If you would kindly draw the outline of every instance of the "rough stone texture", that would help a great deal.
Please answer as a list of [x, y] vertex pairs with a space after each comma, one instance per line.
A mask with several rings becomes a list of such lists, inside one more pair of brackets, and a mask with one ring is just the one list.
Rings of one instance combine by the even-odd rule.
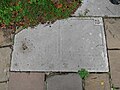
[[5, 46], [14, 44], [13, 43], [13, 34], [11, 34], [11, 30], [0, 30], [0, 46]]
[[120, 48], [120, 19], [116, 18], [117, 19], [107, 19], [103, 20], [105, 21], [105, 27], [107, 39], [107, 45], [109, 49], [114, 48]]
[[46, 82], [47, 80], [47, 90], [82, 90], [82, 81], [79, 75], [77, 74], [69, 74], [67, 75], [58, 75], [52, 76], [49, 78], [47, 78]]
[[0, 90], [8, 90], [8, 83], [0, 83]]
[[43, 25], [39, 25], [35, 28], [33, 29], [29, 28], [22, 31], [15, 36], [15, 39], [14, 50], [12, 54], [12, 61], [11, 70], [14, 71], [64, 71], [69, 72], [67, 71], [77, 72], [80, 68], [84, 68], [87, 69], [92, 72], [107, 72], [108, 70], [108, 65], [106, 49], [106, 45], [104, 33], [103, 23], [102, 18], [70, 18], [66, 20], [62, 20], [58, 21], [51, 25], [51, 27]]
[[19, 73], [12, 72], [10, 73], [9, 84], [8, 82], [9, 88], [8, 86], [9, 90], [44, 90], [44, 74], [42, 73], [21, 73], [17, 72]]
[[10, 65], [10, 59], [11, 49], [7, 47], [8, 48], [0, 48], [0, 81], [7, 81], [8, 79], [8, 73]]
[[120, 15], [120, 5], [115, 5], [111, 4], [109, 0], [83, 0], [83, 2], [82, 6], [79, 7], [77, 11], [76, 11], [74, 15], [77, 16], [81, 16], [79, 15], [86, 16], [102, 16], [115, 17], [119, 17]]
[[111, 50], [113, 51], [109, 51], [109, 59], [111, 72], [112, 82], [113, 83], [115, 87], [120, 87], [120, 50]]
[[107, 74], [90, 74], [88, 78], [86, 78], [85, 83], [85, 90], [110, 90], [109, 77], [109, 75]]

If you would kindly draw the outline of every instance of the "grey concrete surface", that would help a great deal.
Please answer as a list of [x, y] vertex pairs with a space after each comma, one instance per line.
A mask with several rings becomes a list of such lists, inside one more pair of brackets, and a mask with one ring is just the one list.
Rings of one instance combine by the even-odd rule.
[[55, 71], [76, 72], [82, 68], [84, 68], [91, 72], [108, 72], [108, 62], [106, 50], [106, 45], [104, 33], [103, 23], [102, 18], [71, 18], [67, 19], [58, 21], [51, 25], [51, 27], [43, 25], [38, 25], [37, 27], [33, 29], [29, 28], [22, 31], [15, 36], [14, 50], [13, 51], [12, 55], [11, 70], [14, 71]]
[[101, 16], [116, 17], [120, 17], [120, 5], [114, 5], [108, 0], [83, 0], [83, 2], [82, 6], [79, 7], [77, 11], [72, 15], [74, 16]]
[[49, 79], [48, 77], [46, 81], [47, 83], [47, 90], [83, 90], [82, 87], [82, 80], [78, 74], [70, 74], [66, 75], [59, 75], [51, 76]]

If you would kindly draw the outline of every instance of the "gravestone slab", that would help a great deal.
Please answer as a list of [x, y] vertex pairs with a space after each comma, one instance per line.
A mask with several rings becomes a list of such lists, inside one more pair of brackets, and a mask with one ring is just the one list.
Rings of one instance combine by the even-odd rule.
[[31, 28], [26, 29], [18, 33], [15, 37], [14, 46], [12, 55], [11, 70], [14, 71], [52, 71], [59, 72], [57, 71], [72, 72], [76, 72], [82, 68], [84, 68], [91, 72], [107, 72], [108, 70], [108, 62], [106, 48], [106, 44], [105, 40], [103, 23], [102, 18], [68, 18], [70, 19], [61, 20], [57, 21], [53, 24], [50, 26], [43, 25], [39, 25], [33, 29]]
[[101, 16], [116, 17], [120, 17], [120, 4], [118, 5], [114, 5], [109, 1], [111, 0], [83, 0], [83, 2], [82, 6], [79, 7], [77, 11], [72, 15], [75, 16]]

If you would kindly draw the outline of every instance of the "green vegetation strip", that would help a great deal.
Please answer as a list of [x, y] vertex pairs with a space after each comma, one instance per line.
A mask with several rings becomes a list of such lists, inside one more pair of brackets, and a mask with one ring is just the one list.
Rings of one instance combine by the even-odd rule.
[[[6, 28], [13, 29], [13, 30], [21, 26], [23, 27], [34, 26], [40, 23], [45, 24], [43, 23], [50, 22], [55, 22], [57, 20], [67, 18], [73, 13], [75, 12], [75, 11], [81, 3], [81, 0], [51, 0], [53, 1], [49, 0], [0, 0], [0, 28]], [[58, 2], [55, 2], [56, 1]]]

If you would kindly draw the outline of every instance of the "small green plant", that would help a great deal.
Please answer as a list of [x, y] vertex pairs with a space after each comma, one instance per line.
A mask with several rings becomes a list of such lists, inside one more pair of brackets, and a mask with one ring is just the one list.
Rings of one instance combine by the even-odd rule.
[[113, 84], [111, 90], [116, 90], [115, 86]]
[[86, 69], [82, 69], [78, 71], [79, 74], [82, 79], [86, 79], [84, 78], [88, 77], [89, 73]]
[[116, 90], [113, 86], [111, 89], [112, 90]]

